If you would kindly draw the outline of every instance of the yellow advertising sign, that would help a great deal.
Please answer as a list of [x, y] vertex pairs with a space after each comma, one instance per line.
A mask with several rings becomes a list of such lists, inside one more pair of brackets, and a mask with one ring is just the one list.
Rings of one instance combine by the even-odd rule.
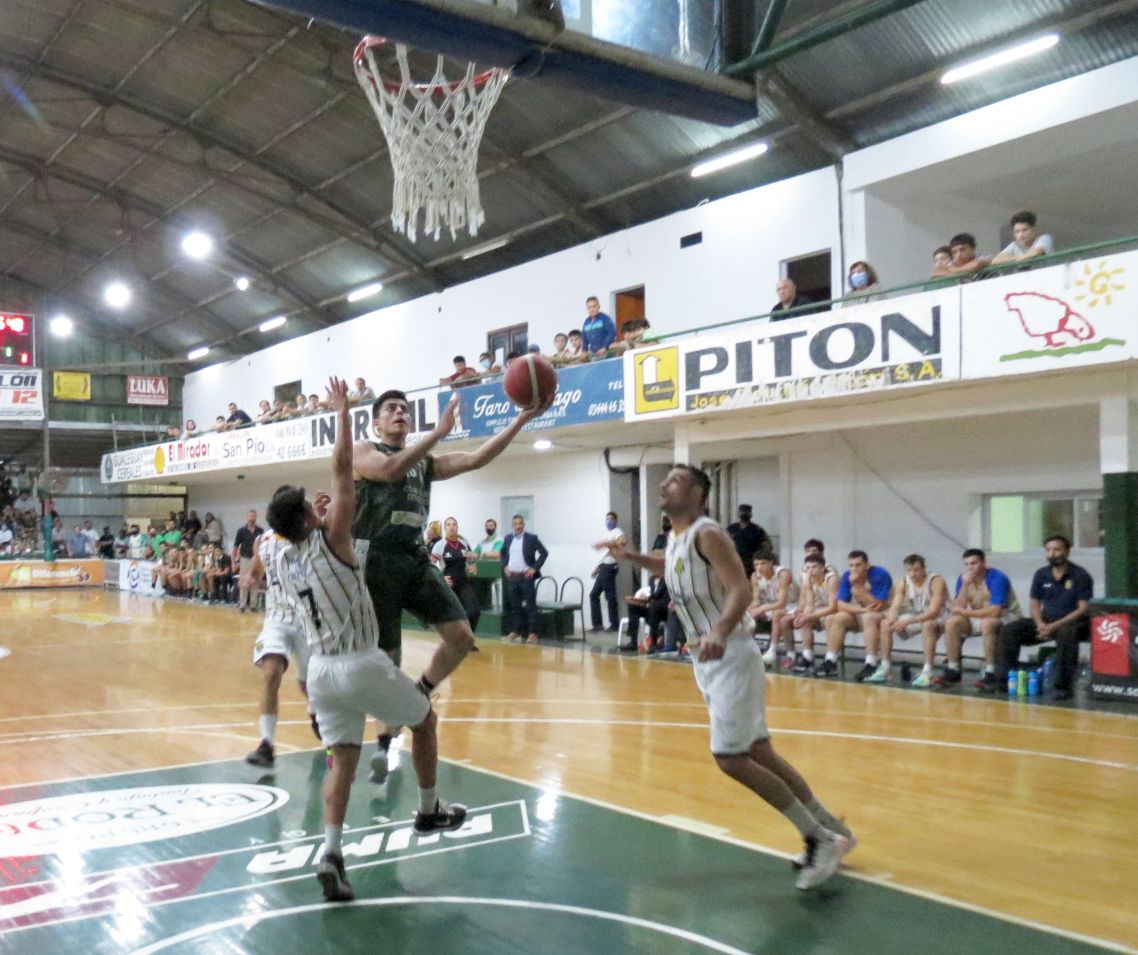
[[634, 359], [635, 412], [639, 414], [674, 410], [679, 407], [680, 392], [679, 381], [679, 349], [676, 345], [637, 352]]
[[58, 399], [80, 401], [89, 401], [91, 397], [91, 373], [55, 371], [53, 375], [53, 396]]

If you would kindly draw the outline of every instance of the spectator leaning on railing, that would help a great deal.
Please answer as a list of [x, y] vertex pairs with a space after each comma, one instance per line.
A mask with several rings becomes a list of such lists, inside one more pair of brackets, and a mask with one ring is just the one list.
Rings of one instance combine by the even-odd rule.
[[952, 261], [947, 267], [935, 266], [931, 277], [967, 276], [975, 273], [991, 264], [991, 257], [977, 256], [975, 236], [970, 233], [959, 233], [950, 240], [949, 245]]
[[611, 317], [601, 311], [599, 300], [596, 296], [590, 296], [586, 299], [587, 317], [581, 328], [581, 336], [583, 343], [583, 352], [593, 358], [603, 357], [616, 338], [616, 327]]
[[1015, 214], [1011, 219], [1014, 240], [991, 260], [993, 265], [1022, 261], [1053, 253], [1054, 247], [1051, 235], [1036, 233], [1037, 216], [1031, 212], [1026, 211]]

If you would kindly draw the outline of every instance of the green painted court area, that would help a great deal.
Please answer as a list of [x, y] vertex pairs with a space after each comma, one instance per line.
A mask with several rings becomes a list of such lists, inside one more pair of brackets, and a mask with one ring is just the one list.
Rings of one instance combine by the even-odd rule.
[[[322, 842], [320, 783], [325, 770], [321, 752], [281, 756], [268, 776], [238, 761], [0, 791], [0, 951], [7, 953], [336, 953], [359, 952], [517, 953], [716, 952], [779, 953], [1075, 953], [1096, 948], [843, 875], [809, 896], [796, 890], [787, 860], [453, 764], [440, 765], [440, 792], [469, 806], [468, 824], [458, 832], [419, 838], [410, 827], [417, 792], [406, 761], [383, 787], [370, 786], [362, 769], [349, 811], [344, 850], [358, 902], [347, 905], [325, 905], [313, 872]], [[757, 805], [756, 827], [783, 823]]]

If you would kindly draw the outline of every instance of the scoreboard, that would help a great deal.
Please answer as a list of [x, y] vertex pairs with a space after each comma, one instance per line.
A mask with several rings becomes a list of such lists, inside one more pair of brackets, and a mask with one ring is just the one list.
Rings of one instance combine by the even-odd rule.
[[32, 367], [36, 365], [34, 317], [27, 314], [0, 312], [0, 365], [10, 365]]

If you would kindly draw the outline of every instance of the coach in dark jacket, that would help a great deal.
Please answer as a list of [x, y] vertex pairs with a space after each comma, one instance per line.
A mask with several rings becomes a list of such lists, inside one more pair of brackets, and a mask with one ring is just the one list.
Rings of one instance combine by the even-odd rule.
[[[521, 642], [524, 638], [531, 644], [538, 643], [539, 616], [536, 604], [536, 581], [549, 554], [536, 535], [525, 531], [525, 519], [520, 515], [514, 515], [512, 519], [513, 533], [505, 538], [501, 553], [509, 630], [505, 640]], [[528, 639], [522, 636], [523, 632], [528, 632]]]

